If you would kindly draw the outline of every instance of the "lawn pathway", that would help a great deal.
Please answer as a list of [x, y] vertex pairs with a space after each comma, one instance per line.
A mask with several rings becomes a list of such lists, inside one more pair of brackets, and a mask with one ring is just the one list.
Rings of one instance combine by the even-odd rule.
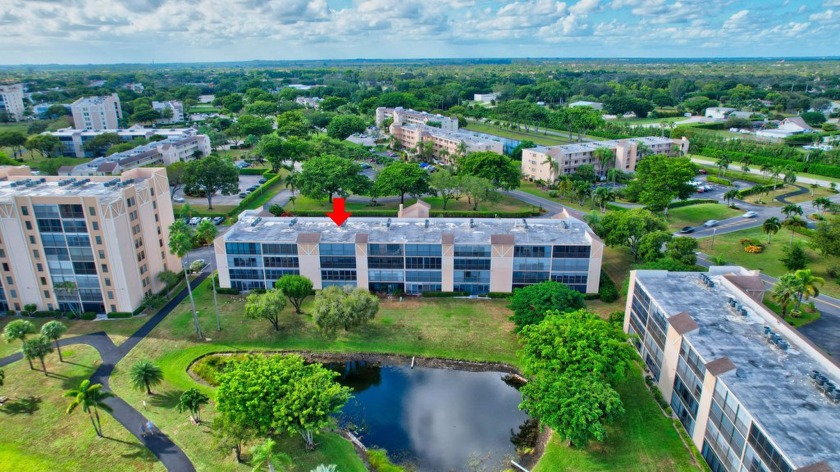
[[[62, 346], [81, 344], [90, 345], [99, 352], [102, 363], [92, 375], [90, 379], [92, 383], [101, 383], [106, 391], [110, 391], [109, 380], [115, 366], [173, 310], [188, 296], [187, 290], [184, 289], [117, 348], [104, 331], [65, 339], [58, 342]], [[150, 449], [170, 472], [189, 472], [196, 470], [184, 452], [162, 432], [152, 436], [141, 436], [141, 425], [145, 425], [148, 419], [133, 407], [115, 395], [104, 402], [113, 409], [111, 415], [131, 433]], [[21, 352], [0, 359], [0, 368], [22, 359]], [[194, 289], [210, 275], [205, 271], [190, 283]]]

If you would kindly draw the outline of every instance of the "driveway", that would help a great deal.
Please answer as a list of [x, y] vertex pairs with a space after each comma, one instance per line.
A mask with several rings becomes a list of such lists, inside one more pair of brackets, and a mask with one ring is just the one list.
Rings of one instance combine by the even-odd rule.
[[[213, 205], [234, 206], [239, 204], [242, 199], [237, 195], [227, 195], [229, 196], [218, 194], [213, 197]], [[239, 192], [245, 191], [250, 186], [259, 184], [259, 180], [263, 178], [261, 175], [239, 175]], [[179, 189], [174, 196], [184, 198], [187, 203], [194, 206], [207, 204], [207, 198], [197, 198], [184, 195], [183, 189]]]

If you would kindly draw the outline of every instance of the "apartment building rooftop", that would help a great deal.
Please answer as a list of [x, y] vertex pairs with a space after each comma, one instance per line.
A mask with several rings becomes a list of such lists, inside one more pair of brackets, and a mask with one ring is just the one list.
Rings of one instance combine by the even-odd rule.
[[73, 102], [74, 107], [77, 105], [82, 106], [96, 106], [101, 105], [112, 98], [112, 95], [107, 95], [105, 96], [96, 96], [82, 97]]
[[421, 125], [405, 124], [400, 126], [406, 129], [419, 130], [434, 136], [440, 139], [447, 139], [457, 143], [463, 142], [472, 145], [481, 145], [492, 141], [496, 142], [496, 140], [476, 135], [470, 132], [462, 131], [448, 131], [435, 127]]
[[87, 129], [63, 128], [56, 131], [44, 133], [59, 137], [70, 137], [74, 136], [93, 137], [106, 133], [115, 133], [124, 137], [146, 137], [157, 134], [163, 136], [175, 136], [192, 135], [197, 134], [197, 130], [190, 128], [149, 128], [134, 126], [130, 128], [120, 129]]
[[[565, 144], [552, 146], [537, 146], [532, 149], [542, 152], [555, 148], [559, 149], [564, 153], [568, 153], [591, 152], [600, 147], [606, 147], [610, 148], [615, 147], [623, 140], [604, 140], [606, 141], [586, 142]], [[650, 136], [645, 137], [639, 137], [627, 138], [626, 140], [634, 141], [638, 143], [642, 143], [649, 146], [664, 144], [669, 144], [674, 141], [669, 138]]]
[[283, 217], [258, 217], [258, 211], [246, 211], [241, 214], [237, 223], [223, 236], [226, 242], [241, 242], [272, 241], [290, 243], [298, 242], [299, 238], [314, 238], [311, 242], [340, 243], [368, 242], [373, 243], [419, 243], [438, 244], [443, 243], [474, 244], [589, 245], [592, 239], [598, 239], [586, 224], [571, 217], [556, 219], [531, 219], [409, 218], [360, 218], [352, 217], [343, 225], [339, 227], [328, 218], [306, 217], [293, 218]]
[[147, 180], [145, 178], [125, 179], [107, 177], [71, 178], [51, 176], [9, 175], [6, 180], [0, 181], [0, 202], [12, 201], [12, 197], [62, 197], [66, 196], [89, 197], [100, 197], [119, 196], [121, 188]]
[[[732, 273], [734, 268], [713, 268], [709, 274], [667, 272], [663, 271], [637, 271], [636, 279], [669, 317], [685, 313], [691, 318], [670, 319], [671, 326], [681, 331], [706, 364], [727, 357], [736, 368], [720, 375], [726, 385], [797, 468], [824, 460], [835, 470], [840, 470], [840, 404], [834, 403], [816, 387], [808, 373], [819, 371], [840, 386], [840, 367], [801, 335], [746, 295], [750, 290], [746, 283], [752, 278]], [[741, 304], [733, 308], [729, 299], [734, 299]], [[771, 333], [781, 337], [774, 342]], [[741, 306], [747, 314], [738, 313]], [[732, 284], [741, 290], [731, 290]]]

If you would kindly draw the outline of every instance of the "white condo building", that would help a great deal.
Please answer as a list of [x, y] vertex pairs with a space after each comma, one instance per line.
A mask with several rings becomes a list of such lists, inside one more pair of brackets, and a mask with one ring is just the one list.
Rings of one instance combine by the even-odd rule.
[[433, 126], [445, 131], [456, 131], [460, 128], [457, 118], [417, 111], [400, 107], [392, 108], [380, 107], [376, 109], [375, 123], [377, 127], [381, 127], [384, 122], [391, 117], [394, 125], [404, 125], [431, 126], [429, 123], [436, 123], [441, 126]]
[[164, 124], [181, 123], [185, 121], [185, 117], [183, 107], [183, 103], [180, 101], [163, 101], [165, 102], [152, 101], [152, 108], [156, 111], [163, 114], [168, 109], [171, 116], [167, 118], [162, 118], [155, 120], [155, 124]]
[[24, 93], [22, 84], [13, 84], [9, 85], [0, 85], [0, 113], [4, 112], [7, 113], [12, 120], [19, 121], [23, 120], [25, 107], [23, 101]]

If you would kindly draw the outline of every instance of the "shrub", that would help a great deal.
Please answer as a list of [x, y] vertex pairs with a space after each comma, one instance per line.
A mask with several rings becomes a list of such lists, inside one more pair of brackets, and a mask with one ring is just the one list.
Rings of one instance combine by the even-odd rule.
[[90, 321], [95, 319], [97, 315], [95, 312], [85, 312], [81, 314], [81, 319]]
[[708, 199], [689, 199], [687, 200], [683, 200], [669, 203], [667, 208], [671, 209], [701, 204], [718, 203], [718, 200]]
[[513, 295], [512, 294], [511, 292], [489, 292], [487, 295], [488, 298], [495, 299], [504, 299], [508, 298]]
[[57, 311], [37, 311], [32, 314], [32, 317], [37, 318], [49, 318], [51, 317], [56, 318], [60, 317], [61, 313]]
[[218, 288], [218, 286], [216, 291], [218, 295], [219, 294], [232, 295], [236, 295], [240, 294], [240, 290], [235, 288]]
[[388, 458], [385, 450], [381, 449], [369, 449], [367, 452], [368, 460], [373, 471], [378, 472], [406, 472], [405, 468], [393, 464]]
[[602, 268], [600, 276], [599, 292], [598, 293], [600, 300], [606, 303], [611, 303], [619, 298], [619, 294], [615, 284], [606, 272]]
[[6, 311], [6, 316], [15, 316], [16, 314], [16, 312], [15, 311], [10, 309]]
[[199, 359], [191, 367], [192, 372], [209, 384], [214, 386], [218, 385], [218, 375], [224, 372], [227, 365], [232, 362], [242, 360], [247, 356], [245, 355], [209, 355]]
[[469, 294], [466, 292], [422, 292], [422, 297], [431, 298], [440, 298], [457, 297], [466, 296]]
[[744, 248], [744, 251], [748, 253], [755, 254], [763, 252], [763, 246], [749, 245]]
[[731, 186], [732, 184], [731, 180], [730, 180], [709, 175], [706, 179], [709, 182], [715, 183], [726, 186]]
[[826, 272], [828, 276], [832, 279], [837, 279], [840, 275], [840, 266], [839, 266], [835, 264], [827, 268]]
[[107, 314], [107, 318], [110, 319], [121, 319], [130, 318], [134, 315], [130, 312], [111, 312]]

